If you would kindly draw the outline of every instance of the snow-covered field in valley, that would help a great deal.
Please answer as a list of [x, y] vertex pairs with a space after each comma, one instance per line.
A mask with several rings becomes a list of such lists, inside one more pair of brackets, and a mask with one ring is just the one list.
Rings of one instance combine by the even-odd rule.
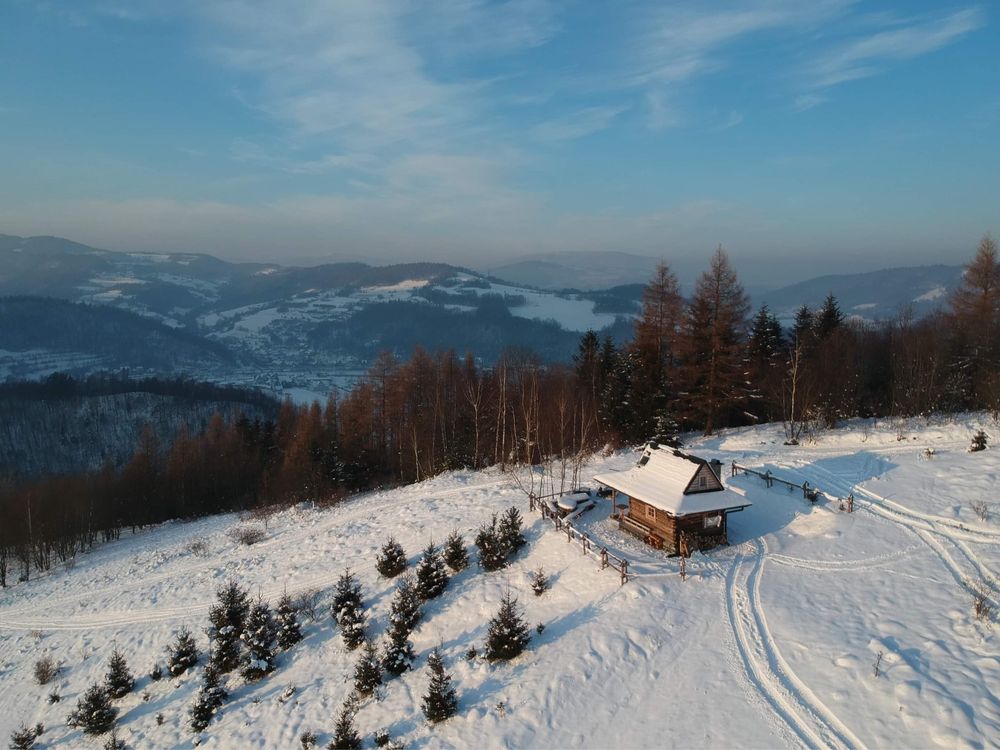
[[[232, 515], [166, 525], [98, 547], [72, 565], [0, 593], [0, 740], [22, 723], [46, 725], [38, 747], [99, 748], [104, 743], [66, 725], [66, 716], [89, 685], [103, 678], [112, 648], [122, 648], [138, 680], [135, 692], [118, 701], [121, 736], [130, 748], [204, 748], [297, 748], [302, 731], [314, 730], [325, 747], [348, 691], [358, 652], [347, 652], [328, 612], [330, 589], [348, 565], [361, 579], [371, 636], [385, 633], [394, 584], [377, 576], [374, 557], [389, 534], [401, 541], [413, 566], [425, 544], [459, 528], [471, 550], [476, 527], [514, 503], [524, 515], [528, 544], [502, 572], [485, 573], [474, 565], [454, 577], [411, 636], [417, 656], [414, 670], [386, 683], [379, 698], [362, 701], [354, 722], [370, 748], [375, 729], [384, 728], [408, 747], [781, 748], [1000, 747], [1000, 649], [997, 622], [976, 620], [967, 584], [986, 580], [995, 605], [1000, 563], [999, 449], [968, 453], [970, 435], [980, 426], [997, 435], [997, 427], [980, 414], [950, 419], [853, 424], [793, 447], [783, 446], [780, 427], [745, 428], [690, 442], [690, 451], [815, 486], [837, 498], [855, 492], [855, 512], [849, 515], [825, 495], [814, 505], [795, 492], [744, 474], [725, 481], [754, 504], [729, 518], [730, 546], [692, 556], [682, 581], [678, 562], [622, 533], [610, 519], [608, 502], [581, 517], [579, 526], [606, 548], [631, 560], [632, 579], [626, 584], [534, 512], [509, 477], [495, 471], [450, 473], [410, 487], [366, 494], [330, 508], [297, 507], [270, 517], [264, 540], [246, 547], [230, 537], [242, 520]], [[204, 733], [192, 735], [187, 717], [201, 681], [201, 666], [179, 679], [151, 680], [148, 674], [182, 625], [192, 629], [204, 654], [206, 618], [217, 588], [231, 577], [274, 604], [282, 593], [323, 592], [315, 620], [303, 618], [304, 641], [281, 655], [275, 673], [249, 685], [234, 673], [228, 676], [230, 699]], [[489, 620], [508, 586], [522, 605], [533, 636], [529, 650], [508, 664], [466, 659], [470, 646], [483, 647]], [[432, 728], [423, 718], [419, 703], [428, 683], [427, 654], [439, 646], [459, 694], [458, 715]], [[33, 664], [46, 653], [64, 666], [52, 683], [41, 687], [33, 680]], [[594, 459], [586, 475], [629, 467], [635, 452]], [[541, 598], [531, 593], [531, 571], [542, 566], [553, 584]], [[992, 517], [982, 521], [972, 509], [974, 501], [992, 502]], [[46, 701], [54, 688], [62, 701]]]

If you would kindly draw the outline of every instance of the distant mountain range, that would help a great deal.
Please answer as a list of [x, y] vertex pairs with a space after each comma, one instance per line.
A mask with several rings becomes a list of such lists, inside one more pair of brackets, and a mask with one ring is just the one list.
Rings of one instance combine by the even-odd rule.
[[[0, 300], [0, 376], [39, 377], [60, 369], [75, 372], [127, 368], [135, 374], [172, 373], [256, 386], [302, 398], [325, 395], [333, 387], [351, 382], [383, 348], [405, 357], [416, 346], [472, 352], [484, 362], [492, 362], [508, 345], [530, 348], [548, 361], [569, 360], [583, 331], [592, 329], [621, 341], [628, 339], [644, 285], [657, 260], [623, 253], [559, 253], [492, 268], [489, 274], [442, 263], [413, 263], [376, 267], [361, 263], [332, 263], [307, 268], [258, 263], [231, 263], [208, 255], [131, 253], [102, 250], [59, 238], [0, 235], [0, 297], [17, 297]], [[892, 317], [907, 304], [918, 317], [942, 305], [961, 278], [961, 266], [927, 266], [812, 279], [755, 296], [754, 304], [765, 302], [786, 322], [800, 305], [818, 306], [829, 292], [836, 295], [845, 314], [871, 319]], [[683, 280], [695, 278], [700, 269], [677, 269]], [[39, 301], [47, 296], [64, 303]]]

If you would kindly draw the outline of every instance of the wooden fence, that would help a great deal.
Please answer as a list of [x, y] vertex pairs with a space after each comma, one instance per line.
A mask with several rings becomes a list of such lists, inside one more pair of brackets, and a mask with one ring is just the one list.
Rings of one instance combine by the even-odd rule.
[[[741, 472], [754, 475], [762, 479], [767, 487], [773, 487], [775, 483], [787, 486], [789, 490], [796, 489], [801, 490], [805, 499], [816, 502], [821, 494], [831, 500], [838, 500], [842, 506], [846, 499], [831, 494], [805, 481], [798, 483], [783, 479], [775, 475], [769, 469], [763, 472], [740, 465], [732, 460], [731, 467], [731, 476], [735, 477]], [[846, 500], [849, 512], [853, 511], [854, 499], [852, 493]]]
[[597, 554], [602, 569], [611, 568], [619, 573], [621, 586], [627, 583], [630, 577], [629, 568], [629, 561], [610, 552], [605, 547], [599, 546], [592, 540], [588, 534], [575, 528], [570, 520], [566, 520], [557, 512], [553, 510], [546, 500], [569, 493], [562, 492], [543, 496], [529, 495], [529, 507], [533, 510], [538, 510], [543, 518], [552, 521], [555, 529], [566, 534], [567, 543], [578, 542], [581, 546], [584, 554]]

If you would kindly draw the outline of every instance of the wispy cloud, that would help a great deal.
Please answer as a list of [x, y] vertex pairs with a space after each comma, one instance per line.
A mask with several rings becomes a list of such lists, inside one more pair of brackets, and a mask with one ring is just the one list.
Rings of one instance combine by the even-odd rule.
[[986, 15], [978, 6], [953, 12], [945, 16], [913, 23], [899, 27], [885, 29], [851, 41], [821, 55], [817, 61], [808, 67], [807, 74], [815, 88], [820, 89], [879, 74], [894, 62], [909, 60], [940, 49], [984, 25]]
[[535, 136], [539, 139], [545, 141], [553, 141], [577, 139], [606, 129], [611, 126], [615, 119], [628, 108], [624, 106], [596, 106], [578, 110], [564, 116], [548, 120], [535, 126], [533, 130]]

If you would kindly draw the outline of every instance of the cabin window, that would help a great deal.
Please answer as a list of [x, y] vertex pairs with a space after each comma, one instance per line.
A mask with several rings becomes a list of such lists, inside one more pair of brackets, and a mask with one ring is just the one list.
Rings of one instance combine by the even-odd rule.
[[643, 466], [647, 464], [649, 460], [649, 455], [643, 455], [638, 462], [637, 466]]
[[699, 480], [698, 484], [699, 488], [706, 488], [707, 484], [706, 479], [703, 475]]
[[721, 514], [717, 516], [707, 517], [703, 518], [703, 528], [708, 529], [717, 529], [721, 527], [722, 518]]
[[646, 514], [647, 518], [655, 520], [656, 516], [656, 510], [653, 506], [645, 505]]

